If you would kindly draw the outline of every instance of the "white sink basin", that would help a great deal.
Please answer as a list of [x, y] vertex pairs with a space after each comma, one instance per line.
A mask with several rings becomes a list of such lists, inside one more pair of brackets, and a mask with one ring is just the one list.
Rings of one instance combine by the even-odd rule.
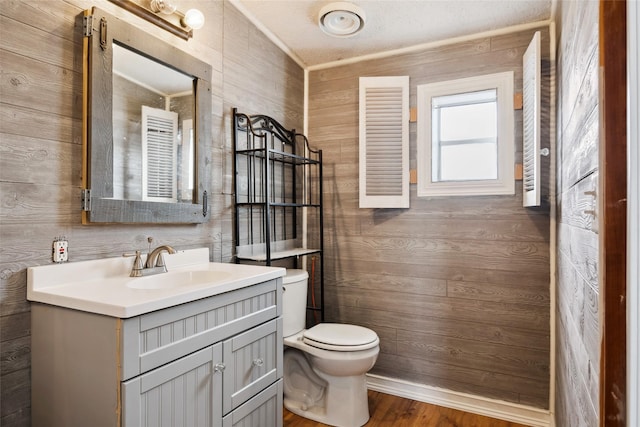
[[223, 271], [211, 271], [204, 270], [200, 271], [186, 271], [162, 273], [155, 275], [130, 279], [125, 285], [130, 288], [147, 290], [152, 289], [168, 289], [178, 287], [183, 287], [196, 285], [211, 284], [226, 280], [231, 277], [231, 273]]

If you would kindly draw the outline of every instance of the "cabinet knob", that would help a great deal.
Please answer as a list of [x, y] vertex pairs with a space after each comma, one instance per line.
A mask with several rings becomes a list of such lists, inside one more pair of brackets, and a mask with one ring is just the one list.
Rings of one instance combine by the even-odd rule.
[[264, 360], [262, 358], [258, 358], [258, 359], [253, 360], [253, 365], [257, 367], [260, 367], [264, 365]]
[[224, 364], [222, 363], [218, 363], [214, 365], [214, 372], [224, 372], [225, 368], [226, 368]]

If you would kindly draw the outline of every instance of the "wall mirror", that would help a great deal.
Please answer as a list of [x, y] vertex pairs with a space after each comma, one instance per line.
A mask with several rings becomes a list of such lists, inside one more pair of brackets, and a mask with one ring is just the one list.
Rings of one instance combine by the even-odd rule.
[[211, 66], [168, 44], [97, 8], [93, 8], [83, 15], [84, 57], [84, 109], [83, 114], [85, 159], [83, 179], [83, 223], [202, 223], [209, 219], [207, 189], [209, 170], [204, 147], [210, 138], [211, 96]]

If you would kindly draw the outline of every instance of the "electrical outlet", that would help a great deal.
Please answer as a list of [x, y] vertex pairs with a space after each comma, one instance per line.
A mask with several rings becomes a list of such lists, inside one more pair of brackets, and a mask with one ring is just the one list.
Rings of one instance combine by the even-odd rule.
[[56, 237], [53, 242], [52, 249], [52, 260], [56, 263], [60, 263], [68, 261], [68, 242], [65, 237]]

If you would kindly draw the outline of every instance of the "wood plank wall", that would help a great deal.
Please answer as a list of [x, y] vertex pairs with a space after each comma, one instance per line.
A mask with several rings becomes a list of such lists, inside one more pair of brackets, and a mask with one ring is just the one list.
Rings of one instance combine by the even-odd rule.
[[[186, 42], [118, 8], [105, 0], [2, 0], [0, 7], [0, 195], [0, 240], [4, 248], [0, 253], [0, 381], [1, 387], [0, 426], [30, 426], [30, 308], [26, 296], [26, 267], [51, 263], [51, 244], [55, 236], [65, 235], [69, 240], [70, 260], [76, 261], [118, 256], [136, 249], [147, 251], [147, 237], [152, 236], [156, 244], [170, 244], [179, 249], [209, 246], [214, 261], [231, 262], [233, 244], [231, 180], [231, 108], [235, 106], [245, 113], [268, 113], [288, 127], [302, 129], [304, 73], [302, 69], [271, 42], [228, 2], [212, 1], [198, 3], [206, 18], [206, 27], [195, 32], [194, 38]], [[97, 6], [140, 27], [158, 37], [211, 64], [213, 68], [212, 140], [205, 151], [212, 168], [211, 199], [212, 219], [204, 225], [116, 225], [82, 226], [80, 213], [82, 80], [81, 45], [76, 18], [80, 11]]]
[[[516, 184], [516, 195], [417, 199], [415, 186], [411, 185], [411, 207], [407, 209], [358, 209], [358, 77], [364, 76], [409, 75], [411, 106], [416, 104], [416, 85], [432, 82], [512, 70], [515, 74], [515, 91], [522, 91], [522, 56], [533, 35], [533, 30], [482, 38], [395, 56], [310, 72], [309, 119], [309, 137], [312, 145], [324, 150], [325, 256], [327, 320], [354, 323], [373, 328], [381, 338], [381, 353], [372, 373], [407, 381], [548, 409], [549, 393], [550, 297], [549, 208], [527, 209], [522, 207], [521, 182]], [[516, 111], [516, 162], [522, 159], [522, 111]], [[411, 123], [411, 167], [416, 168], [416, 123]], [[549, 50], [549, 32], [541, 27], [547, 66]], [[545, 108], [547, 118], [549, 111], [549, 88], [547, 84]]]
[[597, 426], [599, 417], [599, 376], [600, 356], [598, 262], [599, 257], [598, 210], [598, 191], [599, 173], [598, 169], [599, 121], [598, 103], [599, 25], [599, 3], [595, 1], [560, 2], [559, 18], [561, 31], [558, 46], [557, 78], [558, 88], [558, 119], [557, 123], [558, 147], [557, 186], [558, 223], [556, 333], [556, 426]]

